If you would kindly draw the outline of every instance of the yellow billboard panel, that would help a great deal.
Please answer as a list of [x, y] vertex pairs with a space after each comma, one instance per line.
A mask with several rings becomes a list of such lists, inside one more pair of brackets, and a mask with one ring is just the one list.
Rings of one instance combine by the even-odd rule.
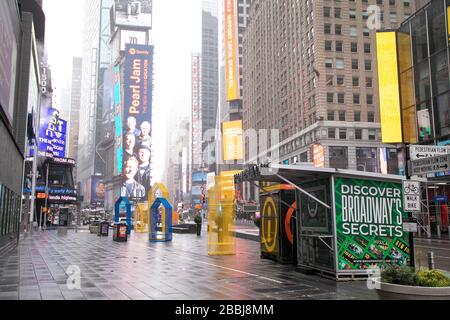
[[448, 6], [447, 9], [447, 26], [448, 40], [449, 45], [450, 43], [450, 19], [449, 21], [450, 17], [450, 6]]
[[237, 121], [227, 122], [222, 123], [223, 135], [222, 143], [223, 147], [223, 155], [224, 161], [237, 160], [243, 160], [243, 123], [241, 119]]
[[237, 28], [236, 23], [236, 9], [235, 0], [224, 0], [225, 44], [226, 76], [227, 100], [232, 101], [240, 99], [239, 75], [238, 52], [237, 40], [238, 38], [236, 32]]
[[396, 32], [378, 32], [376, 35], [377, 51], [379, 88], [380, 102], [381, 127], [382, 131], [382, 143], [403, 143], [400, 102], [398, 66]]

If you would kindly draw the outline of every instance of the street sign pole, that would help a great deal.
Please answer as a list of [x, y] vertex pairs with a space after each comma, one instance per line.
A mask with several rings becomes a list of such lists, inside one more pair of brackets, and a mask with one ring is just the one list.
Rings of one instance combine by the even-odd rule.
[[[414, 241], [414, 237], [413, 232], [409, 232], [409, 237], [410, 257], [410, 264], [411, 268], [415, 269], [415, 262]], [[406, 168], [406, 178], [407, 180], [411, 180], [410, 171], [411, 162], [410, 161], [410, 144], [405, 142], [406, 163], [405, 162]], [[409, 222], [413, 222], [413, 214], [409, 210], [408, 214]]]

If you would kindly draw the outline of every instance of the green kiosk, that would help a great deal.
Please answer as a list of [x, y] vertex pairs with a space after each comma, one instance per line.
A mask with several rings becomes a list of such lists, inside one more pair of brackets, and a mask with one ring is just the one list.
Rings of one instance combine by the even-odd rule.
[[[299, 269], [317, 271], [326, 276], [330, 276], [337, 280], [350, 280], [369, 276], [371, 270], [394, 264], [402, 266], [411, 264], [412, 234], [404, 230], [404, 223], [409, 222], [408, 214], [403, 210], [403, 199], [402, 182], [406, 177], [388, 174], [384, 175], [357, 171], [328, 168], [317, 168], [307, 164], [291, 165], [270, 165], [254, 166], [235, 176], [235, 183], [246, 181], [253, 183], [261, 188], [267, 183], [289, 184], [296, 190], [296, 228], [292, 228], [296, 239], [296, 264]], [[275, 230], [261, 230], [261, 236], [270, 235]], [[260, 197], [261, 208], [264, 208], [264, 197]], [[269, 228], [278, 228], [274, 222]], [[261, 216], [266, 214], [262, 209]]]

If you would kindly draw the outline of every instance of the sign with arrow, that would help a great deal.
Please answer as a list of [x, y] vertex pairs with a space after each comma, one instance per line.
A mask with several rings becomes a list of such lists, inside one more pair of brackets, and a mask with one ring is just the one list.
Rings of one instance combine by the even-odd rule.
[[424, 145], [411, 145], [410, 148], [410, 159], [413, 160], [417, 160], [426, 158], [435, 157], [439, 155], [445, 155], [450, 154], [450, 146], [444, 146]]
[[411, 160], [409, 165], [410, 171], [410, 175], [420, 175], [432, 173], [443, 172], [450, 170], [450, 154], [444, 155], [415, 160]]

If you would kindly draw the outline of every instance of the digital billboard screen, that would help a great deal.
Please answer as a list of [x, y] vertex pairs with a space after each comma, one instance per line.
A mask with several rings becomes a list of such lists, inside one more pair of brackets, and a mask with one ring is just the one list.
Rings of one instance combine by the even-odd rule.
[[124, 78], [123, 133], [123, 182], [121, 190], [121, 196], [133, 199], [141, 199], [148, 193], [151, 187], [151, 155], [152, 139], [151, 134], [152, 112], [153, 62], [153, 46], [128, 44], [126, 47], [125, 55]]
[[66, 143], [67, 121], [60, 118], [58, 110], [47, 106], [41, 106], [41, 113], [39, 133], [38, 144], [38, 151], [40, 156], [51, 157], [64, 158], [66, 151]]
[[115, 25], [123, 27], [135, 27], [146, 28], [150, 29], [152, 26], [152, 0], [115, 0], [114, 13]]

